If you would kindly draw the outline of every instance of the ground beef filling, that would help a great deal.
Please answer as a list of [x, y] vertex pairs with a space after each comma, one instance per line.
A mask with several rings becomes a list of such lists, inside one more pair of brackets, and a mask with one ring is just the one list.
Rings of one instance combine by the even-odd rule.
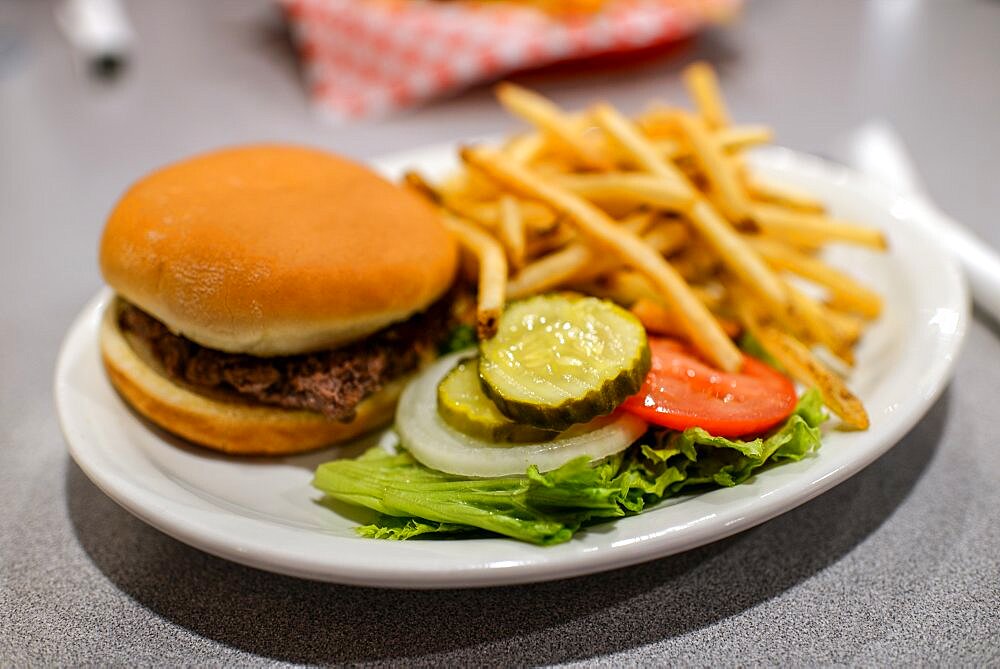
[[222, 352], [204, 347], [172, 332], [162, 323], [133, 305], [126, 305], [119, 314], [119, 323], [122, 330], [147, 342], [154, 356], [159, 360], [169, 376], [197, 389], [231, 391], [256, 402], [292, 409], [305, 409], [321, 413], [332, 419], [347, 422], [353, 419], [358, 404], [389, 382], [417, 368], [422, 357], [432, 354], [439, 343], [446, 339], [451, 326], [448, 307], [443, 301], [406, 321], [387, 328], [359, 342], [332, 350], [300, 355], [268, 358]]

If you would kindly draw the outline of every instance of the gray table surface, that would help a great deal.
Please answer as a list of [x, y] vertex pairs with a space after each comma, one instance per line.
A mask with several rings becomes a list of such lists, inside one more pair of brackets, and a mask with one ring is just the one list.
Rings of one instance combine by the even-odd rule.
[[[264, 573], [205, 555], [142, 524], [94, 488], [68, 456], [51, 401], [52, 370], [59, 342], [78, 309], [99, 287], [95, 243], [109, 207], [130, 181], [154, 166], [207, 147], [263, 138], [307, 142], [361, 158], [515, 127], [481, 88], [384, 120], [331, 127], [312, 114], [278, 18], [266, 2], [136, 2], [129, 5], [140, 39], [132, 67], [118, 83], [104, 86], [84, 79], [54, 27], [50, 2], [0, 2], [0, 287], [0, 665], [53, 664], [381, 663], [507, 665], [560, 663], [718, 665], [813, 664], [1000, 665], [1000, 450], [996, 443], [996, 392], [1000, 385], [1000, 340], [996, 326], [973, 323], [953, 382], [933, 409], [896, 448], [860, 474], [812, 502], [748, 532], [685, 554], [606, 574], [532, 586], [467, 591], [403, 592], [319, 584]], [[562, 103], [579, 106], [599, 95], [634, 110], [652, 96], [681, 100], [678, 69], [697, 56], [716, 62], [736, 118], [772, 122], [782, 144], [836, 156], [839, 138], [870, 117], [887, 118], [910, 146], [930, 193], [942, 208], [1000, 247], [1000, 172], [1000, 2], [852, 2], [760, 0], [749, 5], [743, 20], [663, 57], [629, 68], [522, 77]]]

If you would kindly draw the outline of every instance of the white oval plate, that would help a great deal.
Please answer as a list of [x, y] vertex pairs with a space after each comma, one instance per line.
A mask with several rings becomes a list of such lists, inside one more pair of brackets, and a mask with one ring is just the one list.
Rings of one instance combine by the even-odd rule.
[[[71, 327], [59, 357], [55, 381], [57, 407], [72, 456], [91, 480], [130, 512], [169, 535], [212, 554], [261, 569], [313, 579], [363, 585], [410, 588], [468, 587], [551, 580], [616, 568], [687, 550], [742, 531], [795, 507], [849, 478], [893, 446], [925, 413], [946, 384], [961, 344], [968, 317], [968, 298], [961, 275], [933, 240], [921, 232], [916, 222], [935, 215], [917, 203], [883, 189], [842, 168], [779, 148], [758, 154], [754, 161], [765, 174], [811, 190], [831, 205], [833, 213], [884, 228], [892, 249], [886, 256], [854, 248], [836, 248], [829, 256], [832, 262], [878, 288], [885, 298], [885, 314], [867, 333], [857, 353], [857, 371], [850, 380], [870, 411], [872, 428], [862, 434], [828, 430], [819, 454], [764, 472], [742, 485], [669, 502], [636, 516], [593, 527], [565, 544], [544, 548], [506, 539], [385, 541], [359, 538], [352, 529], [372, 516], [347, 507], [334, 511], [316, 503], [321, 495], [309, 485], [314, 466], [340, 455], [360, 452], [361, 445], [278, 459], [237, 459], [187, 445], [155, 429], [132, 413], [110, 386], [99, 359], [97, 336], [101, 312], [111, 294], [106, 290], [91, 301]], [[454, 146], [438, 146], [378, 161], [375, 166], [393, 178], [410, 166], [434, 176], [453, 168]]]

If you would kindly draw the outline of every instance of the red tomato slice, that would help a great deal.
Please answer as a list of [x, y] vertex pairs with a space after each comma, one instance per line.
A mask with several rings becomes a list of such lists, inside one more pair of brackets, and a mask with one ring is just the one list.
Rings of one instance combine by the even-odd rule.
[[762, 362], [744, 355], [744, 365], [740, 373], [727, 373], [705, 364], [693, 349], [675, 340], [649, 337], [653, 364], [640, 392], [625, 401], [621, 407], [651, 423], [678, 430], [698, 426], [715, 436], [735, 437], [762, 432], [786, 419], [793, 411], [797, 401], [794, 385], [791, 380]]

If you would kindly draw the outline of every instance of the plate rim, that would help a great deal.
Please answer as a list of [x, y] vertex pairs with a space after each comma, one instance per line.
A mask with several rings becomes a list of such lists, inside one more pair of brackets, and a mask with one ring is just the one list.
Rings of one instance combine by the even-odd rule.
[[[932, 389], [914, 402], [916, 407], [882, 437], [877, 448], [812, 482], [793, 495], [772, 495], [768, 500], [756, 499], [752, 513], [728, 523], [703, 523], [685, 528], [680, 540], [660, 535], [632, 543], [629, 550], [599, 550], [572, 562], [544, 559], [507, 565], [471, 564], [463, 568], [434, 569], [408, 567], [404, 573], [385, 565], [333, 563], [271, 547], [249, 546], [242, 540], [221, 535], [190, 521], [170, 508], [170, 500], [141, 490], [99, 464], [101, 459], [74, 438], [76, 428], [63, 382], [67, 377], [76, 338], [86, 335], [87, 325], [112, 293], [105, 285], [74, 319], [61, 344], [54, 375], [54, 397], [61, 428], [72, 458], [91, 481], [114, 501], [147, 524], [184, 543], [221, 558], [268, 571], [314, 580], [364, 586], [429, 589], [496, 586], [557, 580], [624, 567], [689, 550], [741, 532], [798, 507], [856, 474], [891, 449], [923, 418], [948, 384], [964, 341], [970, 317], [970, 299], [963, 275], [952, 258], [941, 254], [942, 282], [959, 309], [954, 333], [947, 341], [950, 355], [937, 357], [931, 366]], [[772, 147], [755, 155], [766, 163], [790, 162], [844, 181], [849, 189], [884, 202], [906, 202], [910, 219], [941, 216], [918, 199], [903, 195], [837, 164], [780, 147]], [[394, 154], [369, 162], [379, 171], [392, 171], [396, 165], [420, 163], [415, 157], [453, 149], [454, 143], [445, 143]], [[907, 225], [925, 243], [931, 243], [931, 237], [912, 220]], [[502, 538], [481, 541], [509, 541]], [[95, 328], [93, 346], [97, 345]]]

